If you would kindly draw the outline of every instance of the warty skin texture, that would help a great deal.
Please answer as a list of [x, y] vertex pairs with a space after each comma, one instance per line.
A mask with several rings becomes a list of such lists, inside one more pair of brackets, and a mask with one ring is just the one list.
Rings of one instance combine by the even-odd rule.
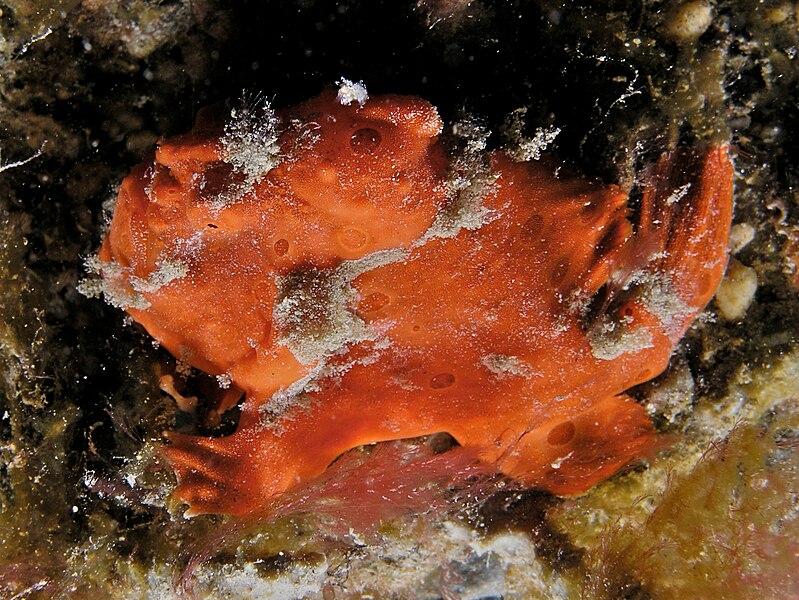
[[557, 494], [582, 493], [652, 447], [655, 433], [644, 409], [623, 392], [663, 372], [674, 347], [713, 294], [724, 272], [732, 207], [732, 167], [725, 147], [667, 153], [647, 172], [636, 232], [628, 220], [627, 195], [621, 189], [558, 176], [541, 162], [516, 163], [500, 151], [484, 155], [490, 176], [476, 206], [468, 206], [469, 185], [456, 194], [448, 155], [439, 135], [443, 126], [434, 107], [417, 97], [383, 96], [345, 107], [329, 92], [280, 114], [286, 127], [280, 138], [283, 160], [249, 188], [223, 158], [218, 121], [202, 113], [193, 132], [160, 143], [153, 161], [137, 166], [123, 182], [111, 227], [99, 254], [106, 290], [130, 300], [118, 303], [174, 356], [212, 375], [224, 374], [234, 384], [220, 411], [245, 394], [238, 430], [230, 436], [215, 438], [172, 434], [165, 451], [178, 476], [177, 496], [189, 504], [191, 513], [256, 514], [267, 511], [273, 497], [321, 474], [338, 455], [360, 445], [445, 431], [506, 475]]

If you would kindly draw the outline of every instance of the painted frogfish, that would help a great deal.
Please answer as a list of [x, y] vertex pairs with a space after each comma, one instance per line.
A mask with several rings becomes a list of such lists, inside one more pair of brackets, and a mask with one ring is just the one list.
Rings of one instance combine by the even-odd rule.
[[220, 438], [171, 433], [164, 450], [178, 477], [177, 497], [189, 505], [189, 513], [259, 514], [278, 496], [322, 474], [339, 455], [360, 445], [445, 432], [498, 472], [525, 485], [568, 496], [585, 491], [652, 447], [655, 432], [644, 408], [624, 392], [662, 372], [676, 344], [713, 295], [725, 269], [732, 204], [733, 171], [726, 146], [668, 151], [645, 172], [635, 220], [623, 189], [561, 174], [543, 161], [523, 161], [509, 151], [486, 151], [484, 139], [456, 125], [447, 136], [435, 107], [420, 98], [394, 95], [353, 99], [331, 92], [279, 112], [256, 102], [227, 114], [210, 109], [199, 112], [192, 132], [159, 142], [153, 159], [134, 168], [121, 185], [110, 228], [96, 257], [103, 292], [181, 362], [216, 377], [225, 389], [217, 410], [225, 411], [243, 397], [236, 431]]

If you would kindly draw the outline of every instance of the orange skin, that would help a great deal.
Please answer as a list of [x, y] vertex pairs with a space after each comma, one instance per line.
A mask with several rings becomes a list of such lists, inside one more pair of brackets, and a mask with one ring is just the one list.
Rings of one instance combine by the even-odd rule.
[[[725, 148], [668, 153], [648, 172], [636, 234], [627, 218], [627, 196], [621, 189], [558, 176], [540, 162], [516, 163], [500, 151], [486, 156], [496, 179], [481, 200], [488, 217], [449, 236], [426, 235], [438, 215], [456, 202], [447, 185], [448, 157], [439, 136], [442, 125], [434, 107], [419, 98], [392, 96], [372, 98], [363, 105], [342, 106], [330, 92], [280, 114], [301, 121], [280, 136], [284, 160], [224, 208], [208, 201], [235, 177], [220, 150], [221, 127], [203, 114], [192, 133], [160, 143], [153, 162], [140, 165], [123, 182], [111, 227], [99, 254], [106, 284], [147, 301], [127, 306], [128, 313], [175, 356], [212, 375], [224, 374], [246, 395], [237, 432], [225, 438], [173, 435], [165, 451], [178, 476], [177, 497], [190, 504], [190, 513], [260, 514], [277, 495], [321, 474], [338, 455], [360, 445], [445, 431], [506, 475], [557, 494], [581, 494], [653, 446], [654, 430], [643, 408], [623, 393], [662, 372], [676, 343], [711, 298], [724, 272], [732, 207], [732, 167]], [[340, 301], [345, 317], [370, 334], [336, 342], [308, 358], [294, 350], [331, 325], [329, 277], [353, 260], [390, 248], [404, 251], [346, 278]], [[184, 274], [137, 291], [130, 278], [151, 279], [166, 258], [186, 266]], [[299, 298], [300, 312], [281, 317], [275, 306]], [[286, 403], [286, 388], [306, 376], [308, 385]], [[313, 130], [316, 140], [298, 140], [302, 130]], [[323, 362], [328, 370], [312, 377]]]

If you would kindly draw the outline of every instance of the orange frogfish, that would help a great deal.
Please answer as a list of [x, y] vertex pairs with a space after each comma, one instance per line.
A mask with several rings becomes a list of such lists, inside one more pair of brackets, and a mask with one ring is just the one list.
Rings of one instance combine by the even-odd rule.
[[279, 495], [322, 474], [340, 454], [361, 445], [445, 431], [497, 471], [524, 484], [567, 496], [585, 491], [652, 447], [654, 431], [645, 409], [624, 392], [662, 372], [676, 344], [713, 295], [725, 269], [732, 204], [733, 171], [726, 147], [671, 151], [647, 170], [634, 227], [625, 190], [563, 175], [540, 161], [521, 161], [503, 150], [490, 151], [461, 124], [447, 137], [435, 107], [420, 98], [394, 95], [354, 99], [331, 92], [276, 113], [264, 102], [233, 110], [229, 117], [202, 110], [193, 131], [159, 143], [153, 159], [136, 167], [121, 185], [110, 228], [97, 257], [102, 290], [180, 361], [214, 376], [228, 389], [217, 409], [226, 410], [244, 395], [237, 431], [223, 438], [171, 434], [165, 452], [178, 477], [177, 497], [189, 504], [190, 513], [260, 514]]

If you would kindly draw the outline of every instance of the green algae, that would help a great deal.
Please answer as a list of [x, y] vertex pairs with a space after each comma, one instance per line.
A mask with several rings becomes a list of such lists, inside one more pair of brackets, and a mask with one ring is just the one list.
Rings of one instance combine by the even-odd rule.
[[796, 507], [799, 500], [799, 456], [796, 441], [799, 429], [796, 383], [799, 353], [793, 352], [771, 365], [747, 374], [745, 381], [735, 385], [724, 406], [717, 403], [694, 410], [680, 437], [674, 438], [666, 456], [655, 459], [646, 473], [631, 473], [605, 484], [581, 498], [562, 503], [548, 516], [556, 526], [568, 532], [575, 544], [586, 552], [580, 571], [586, 598], [615, 598], [627, 593], [632, 597], [678, 598], [687, 597], [747, 598], [754, 585], [768, 597], [791, 597], [799, 587], [795, 569], [799, 525]]
[[68, 13], [80, 4], [81, 0], [8, 0], [4, 3], [6, 7], [2, 12], [1, 17], [13, 19], [13, 38], [17, 45], [16, 52], [25, 51], [27, 46], [31, 41], [46, 35], [56, 27], [62, 24], [67, 17]]
[[70, 406], [53, 406], [46, 397], [53, 380], [46, 375], [47, 366], [41, 350], [47, 341], [47, 329], [41, 318], [44, 312], [43, 297], [32, 272], [24, 267], [26, 235], [31, 229], [31, 220], [22, 216], [4, 214], [0, 228], [0, 306], [3, 318], [0, 328], [0, 364], [3, 374], [0, 401], [0, 557], [1, 565], [15, 565], [21, 562], [19, 582], [0, 574], [0, 589], [16, 593], [40, 580], [48, 582], [55, 564], [50, 558], [61, 556], [63, 538], [70, 530], [68, 512], [72, 495], [64, 483], [74, 478], [69, 472], [67, 453], [67, 432], [75, 421], [78, 412]]
[[727, 438], [712, 445], [688, 474], [670, 479], [662, 496], [653, 500], [655, 508], [642, 520], [620, 518], [606, 525], [588, 555], [584, 573], [588, 597], [617, 598], [625, 589], [630, 573], [634, 573], [642, 589], [655, 598], [750, 598], [753, 589], [766, 598], [794, 597], [799, 589], [799, 580], [795, 568], [799, 535], [796, 506], [799, 495], [799, 456], [795, 450], [799, 422], [796, 403], [790, 402], [776, 407], [759, 423], [739, 424]]

